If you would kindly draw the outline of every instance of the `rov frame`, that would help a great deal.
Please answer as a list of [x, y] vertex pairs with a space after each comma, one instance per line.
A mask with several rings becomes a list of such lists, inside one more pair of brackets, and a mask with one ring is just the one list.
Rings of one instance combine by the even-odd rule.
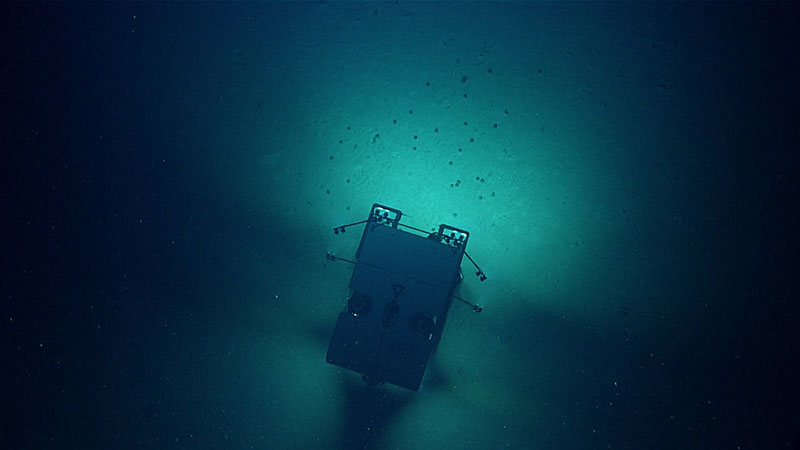
[[430, 355], [439, 342], [449, 308], [454, 298], [468, 305], [476, 312], [482, 312], [482, 307], [467, 301], [454, 293], [463, 278], [460, 267], [464, 255], [476, 269], [475, 275], [483, 282], [487, 279], [485, 273], [465, 251], [471, 235], [468, 231], [442, 223], [435, 232], [429, 232], [400, 223], [403, 214], [400, 210], [376, 203], [372, 205], [369, 217], [365, 220], [333, 228], [335, 234], [344, 233], [349, 227], [365, 224], [355, 260], [341, 258], [328, 251], [326, 258], [331, 261], [343, 261], [355, 265], [349, 285], [350, 294], [343, 311], [339, 313], [327, 353], [327, 362], [359, 373], [369, 386], [387, 383], [418, 391]]

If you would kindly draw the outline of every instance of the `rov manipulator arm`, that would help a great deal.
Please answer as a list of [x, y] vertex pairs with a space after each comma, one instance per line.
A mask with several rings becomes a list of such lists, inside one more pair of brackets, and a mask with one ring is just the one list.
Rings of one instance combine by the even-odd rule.
[[[485, 281], [487, 278], [485, 274], [482, 269], [478, 266], [469, 254], [465, 250], [464, 255], [466, 256], [476, 269], [475, 275], [479, 278], [481, 282]], [[470, 302], [457, 295], [454, 295], [454, 298], [470, 306], [473, 311], [478, 313], [482, 312], [483, 308], [479, 305]]]
[[469, 254], [465, 251], [464, 254], [469, 260], [477, 270], [475, 274], [478, 276], [481, 282], [485, 281], [487, 278], [485, 274], [475, 262]]

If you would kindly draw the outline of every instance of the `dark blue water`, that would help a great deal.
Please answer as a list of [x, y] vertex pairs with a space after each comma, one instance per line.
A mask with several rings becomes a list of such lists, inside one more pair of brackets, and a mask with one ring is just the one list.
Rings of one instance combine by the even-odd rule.
[[[3, 353], [0, 448], [377, 448], [571, 448], [797, 448], [797, 433], [798, 291], [798, 9], [790, 4], [708, 4], [346, 3], [3, 4], [0, 14], [2, 110], [2, 237]], [[324, 362], [334, 323], [347, 298], [351, 266], [325, 260], [326, 251], [352, 258], [361, 229], [335, 236], [332, 227], [364, 219], [374, 201], [402, 209], [408, 224], [425, 230], [445, 222], [471, 231], [469, 250], [490, 278], [481, 284], [465, 262], [460, 295], [485, 306], [480, 315], [456, 301], [419, 393], [385, 385], [368, 390], [357, 375]]]

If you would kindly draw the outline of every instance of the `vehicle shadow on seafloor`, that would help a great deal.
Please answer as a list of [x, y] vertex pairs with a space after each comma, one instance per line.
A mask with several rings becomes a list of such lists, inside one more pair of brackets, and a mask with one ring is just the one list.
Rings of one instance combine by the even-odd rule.
[[345, 395], [345, 404], [343, 434], [341, 445], [342, 450], [375, 448], [397, 414], [408, 404], [412, 401], [414, 393], [410, 391], [406, 392], [392, 391], [382, 386], [370, 387], [352, 377], [346, 377], [343, 384]]

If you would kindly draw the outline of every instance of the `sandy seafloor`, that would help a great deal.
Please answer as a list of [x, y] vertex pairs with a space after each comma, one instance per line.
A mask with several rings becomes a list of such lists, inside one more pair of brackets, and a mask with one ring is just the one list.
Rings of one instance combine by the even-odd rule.
[[[797, 314], [785, 307], [795, 291], [797, 203], [795, 125], [798, 9], [791, 5], [588, 3], [335, 3], [4, 4], [3, 71], [7, 108], [4, 212], [12, 233], [5, 236], [7, 366], [3, 391], [3, 448], [404, 449], [797, 448], [798, 414], [788, 398], [796, 389]], [[334, 236], [332, 227], [364, 219], [375, 202], [402, 209], [405, 223], [425, 230], [444, 222], [471, 231], [468, 251], [489, 277], [481, 284], [466, 261], [459, 295], [484, 306], [480, 315], [456, 301], [419, 393], [385, 385], [367, 390], [358, 375], [325, 363], [325, 354], [337, 315], [345, 305], [352, 266], [325, 260], [326, 251], [352, 258], [362, 229]]]

